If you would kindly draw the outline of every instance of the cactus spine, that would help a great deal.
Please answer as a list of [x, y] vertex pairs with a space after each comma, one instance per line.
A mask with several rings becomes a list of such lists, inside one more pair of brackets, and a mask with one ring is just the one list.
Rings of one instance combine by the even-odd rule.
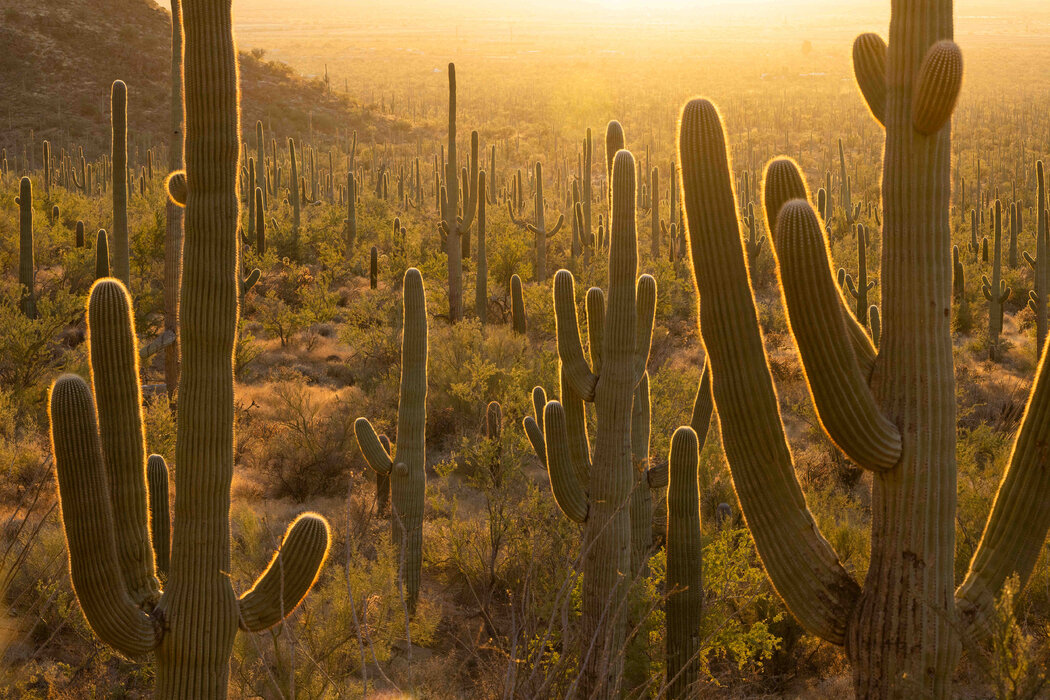
[[355, 432], [358, 443], [368, 464], [379, 476], [389, 476], [393, 510], [391, 520], [392, 538], [395, 543], [399, 562], [399, 584], [403, 584], [406, 603], [410, 612], [414, 612], [419, 594], [422, 559], [422, 528], [426, 486], [425, 463], [425, 440], [427, 377], [427, 322], [425, 292], [421, 274], [417, 269], [411, 268], [405, 272], [403, 285], [404, 327], [402, 345], [402, 368], [397, 426], [396, 450], [393, 454], [383, 445], [369, 421], [362, 417], [355, 420]]
[[[556, 501], [567, 517], [584, 525], [582, 629], [580, 655], [583, 662], [580, 697], [615, 697], [623, 668], [623, 650], [626, 639], [626, 618], [622, 606], [632, 565], [630, 503], [636, 479], [631, 457], [632, 409], [636, 388], [644, 376], [649, 351], [656, 300], [656, 282], [650, 275], [637, 276], [637, 243], [635, 219], [635, 161], [629, 152], [622, 150], [614, 155], [608, 311], [600, 288], [587, 293], [588, 330], [591, 357], [590, 364], [584, 356], [577, 317], [573, 275], [562, 269], [554, 277], [554, 300], [562, 382], [562, 400], [541, 405], [545, 397], [541, 388], [533, 392], [538, 416], [542, 407], [542, 422], [526, 418], [526, 430], [538, 452], [544, 456]], [[583, 402], [593, 402], [597, 415], [597, 433], [592, 454], [588, 443]]]
[[1002, 208], [1000, 200], [996, 200], [994, 204], [993, 218], [994, 232], [994, 250], [992, 264], [992, 277], [990, 281], [987, 276], [982, 276], [984, 297], [989, 301], [989, 324], [988, 329], [989, 359], [996, 362], [1001, 360], [1000, 334], [1002, 329], [1004, 305], [1011, 295], [1011, 291], [1001, 278], [1002, 236]]
[[23, 314], [29, 318], [36, 318], [35, 261], [32, 200], [33, 196], [31, 179], [24, 177], [20, 181], [19, 196], [14, 199], [19, 206], [19, 282], [21, 287], [20, 308]]
[[251, 590], [238, 599], [231, 588], [229, 505], [233, 468], [233, 345], [237, 324], [237, 218], [238, 90], [229, 0], [184, 0], [187, 180], [190, 184], [186, 211], [185, 282], [181, 290], [184, 363], [177, 420], [175, 525], [167, 589], [159, 593], [146, 513], [147, 479], [142, 436], [141, 401], [130, 300], [121, 282], [104, 278], [92, 288], [88, 316], [94, 398], [85, 380], [67, 374], [55, 382], [51, 394], [51, 432], [57, 468], [62, 511], [74, 589], [89, 623], [100, 638], [124, 654], [138, 656], [154, 650], [157, 658], [157, 698], [226, 698], [229, 665], [236, 629], [260, 630], [279, 622], [309, 590], [328, 551], [329, 530], [323, 518], [310, 514], [299, 517], [289, 529], [279, 554]]
[[127, 209], [128, 195], [127, 140], [127, 86], [123, 81], [117, 80], [112, 85], [111, 96], [112, 143], [111, 148], [113, 224], [110, 233], [112, 237], [113, 251], [112, 255], [114, 276], [130, 289], [130, 273], [129, 240]]

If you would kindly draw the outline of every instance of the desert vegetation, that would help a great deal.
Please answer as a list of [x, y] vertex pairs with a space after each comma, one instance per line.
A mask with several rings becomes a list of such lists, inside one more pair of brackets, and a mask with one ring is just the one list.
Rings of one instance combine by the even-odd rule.
[[[1050, 364], [1045, 363], [1050, 225], [1043, 159], [1050, 155], [1046, 42], [957, 33], [952, 0], [885, 0], [889, 31], [847, 34], [813, 21], [811, 36], [767, 26], [751, 41], [772, 51], [728, 55], [639, 29], [638, 45], [604, 56], [587, 28], [568, 41], [531, 28], [499, 45], [479, 26], [450, 37], [422, 34], [415, 53], [376, 33], [374, 45], [404, 61], [341, 55], [335, 29], [307, 55], [303, 35], [272, 36], [276, 54], [317, 75], [306, 78], [241, 39], [233, 0], [172, 0], [170, 14], [146, 1], [95, 0], [76, 9], [38, 1], [5, 8], [0, 33], [27, 53], [0, 66], [32, 71], [33, 89], [13, 92], [0, 152], [0, 510], [0, 697], [354, 698], [1047, 697], [1050, 693], [1050, 468]], [[79, 81], [53, 37], [73, 23], [100, 37], [89, 80]], [[90, 106], [56, 108], [65, 89]], [[700, 76], [682, 57], [709, 58]], [[247, 23], [254, 42], [268, 31]]]

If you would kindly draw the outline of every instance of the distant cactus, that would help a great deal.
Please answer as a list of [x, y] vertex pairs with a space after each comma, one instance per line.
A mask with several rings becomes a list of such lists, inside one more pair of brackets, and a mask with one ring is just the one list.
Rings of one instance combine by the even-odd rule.
[[389, 475], [393, 509], [391, 518], [392, 538], [396, 544], [399, 566], [399, 584], [403, 584], [406, 603], [410, 612], [414, 612], [419, 594], [422, 559], [422, 530], [426, 483], [425, 468], [425, 437], [427, 382], [427, 319], [425, 293], [421, 273], [413, 267], [405, 273], [403, 285], [404, 314], [400, 392], [397, 427], [396, 453], [392, 454], [384, 447], [371, 424], [365, 417], [355, 420], [355, 432], [360, 449], [371, 468], [381, 475]]
[[114, 277], [120, 280], [130, 289], [130, 265], [127, 203], [128, 199], [127, 114], [128, 93], [126, 84], [120, 79], [112, 83], [111, 98], [112, 146], [111, 151], [113, 224], [110, 230], [113, 248], [112, 257]]
[[1018, 253], [1017, 242], [1021, 220], [1020, 208], [1017, 202], [1013, 202], [1010, 206], [1010, 234], [1007, 263], [1011, 270], [1017, 267]]
[[85, 225], [82, 220], [78, 220], [75, 229], [75, 247], [80, 248], [84, 248], [86, 243], [85, 236]]
[[[299, 517], [289, 529], [278, 555], [250, 591], [238, 599], [231, 586], [229, 503], [233, 471], [233, 348], [237, 325], [237, 234], [238, 212], [236, 154], [239, 150], [237, 75], [230, 0], [185, 0], [185, 93], [188, 178], [195, 188], [187, 203], [184, 257], [186, 262], [181, 309], [183, 371], [179, 387], [175, 485], [178, 496], [167, 586], [160, 594], [149, 533], [146, 460], [144, 452], [140, 388], [130, 299], [122, 282], [104, 278], [93, 286], [88, 307], [88, 340], [94, 393], [83, 379], [67, 374], [55, 382], [50, 397], [51, 429], [73, 588], [88, 622], [100, 639], [130, 657], [156, 651], [156, 697], [226, 698], [230, 662], [237, 628], [256, 631], [273, 626], [293, 610], [311, 587], [328, 552], [329, 532], [325, 519], [310, 513]], [[125, 176], [119, 168], [114, 171], [114, 185]]]
[[512, 327], [515, 333], [523, 335], [527, 334], [527, 318], [524, 303], [521, 278], [515, 273], [511, 278], [511, 307]]
[[973, 256], [975, 262], [981, 252], [981, 246], [977, 238], [978, 227], [976, 210], [971, 209], [970, 215], [971, 225], [971, 239], [968, 245], [969, 249]]
[[375, 290], [378, 286], [378, 250], [376, 246], [372, 246], [370, 250], [369, 277], [370, 285], [370, 289]]
[[852, 228], [857, 222], [859, 218], [861, 205], [858, 203], [854, 206], [852, 198], [852, 184], [847, 172], [846, 164], [842, 140], [838, 139], [838, 144], [840, 163], [840, 191], [842, 196], [842, 200], [841, 204], [843, 209], [845, 222], [848, 228]]
[[[483, 170], [479, 171], [478, 184], [477, 229], [476, 273], [475, 288], [475, 313], [481, 325], [487, 323], [487, 311], [488, 303], [487, 280], [488, 272], [487, 268], [486, 217], [486, 209], [488, 202], [486, 190], [486, 174]], [[493, 149], [493, 162], [495, 157]]]
[[256, 186], [253, 205], [255, 209], [255, 228], [254, 233], [256, 249], [259, 256], [265, 255], [266, 249], [265, 219], [264, 208], [264, 189]]
[[752, 203], [748, 201], [747, 208], [747, 216], [743, 219], [748, 231], [748, 237], [746, 241], [749, 269], [753, 280], [757, 265], [757, 260], [762, 251], [765, 240], [765, 236], [758, 233], [758, 223], [754, 214], [754, 208]]
[[856, 316], [859, 323], [864, 326], [868, 327], [868, 293], [876, 286], [874, 281], [868, 282], [866, 248], [869, 240], [867, 229], [863, 224], [857, 224], [854, 228], [858, 251], [858, 276], [855, 282], [851, 275], [846, 276], [845, 283], [850, 294], [856, 301]]
[[1033, 271], [1033, 289], [1029, 294], [1028, 305], [1036, 315], [1036, 351], [1038, 356], [1042, 354], [1047, 334], [1047, 297], [1050, 292], [1050, 234], [1048, 228], [1043, 161], [1038, 161], [1037, 166], [1037, 196], [1036, 200], [1037, 216], [1036, 254], [1034, 257], [1027, 252], [1022, 255]]
[[29, 318], [36, 318], [35, 260], [32, 200], [33, 196], [31, 180], [27, 177], [22, 177], [20, 183], [19, 196], [14, 199], [19, 206], [20, 215], [19, 224], [19, 282], [21, 287], [20, 306], [22, 313]]
[[651, 224], [651, 256], [654, 261], [660, 258], [662, 247], [660, 236], [659, 197], [659, 171], [657, 167], [653, 167], [650, 172], [650, 178], [649, 189], [651, 200], [650, 212]]
[[351, 167], [346, 174], [346, 218], [344, 219], [346, 248], [346, 256], [352, 255], [356, 243], [357, 229], [357, 224], [356, 201], [357, 196], [355, 175]]
[[295, 140], [289, 137], [288, 144], [291, 174], [289, 186], [289, 201], [292, 211], [292, 250], [295, 255], [299, 255], [299, 248], [301, 221], [301, 203], [300, 180], [296, 155]]
[[993, 222], [994, 228], [994, 253], [992, 265], [992, 276], [991, 280], [986, 276], [982, 276], [983, 284], [983, 292], [989, 303], [989, 324], [988, 329], [989, 359], [996, 362], [1001, 360], [1000, 334], [1002, 329], [1004, 305], [1011, 295], [1011, 291], [1001, 277], [1002, 208], [1000, 200], [996, 200], [994, 206]]
[[536, 162], [534, 167], [535, 177], [534, 213], [535, 223], [528, 223], [523, 220], [515, 218], [512, 208], [508, 207], [508, 212], [512, 222], [526, 229], [534, 235], [534, 251], [533, 274], [535, 281], [545, 281], [547, 277], [547, 241], [560, 231], [564, 223], [564, 215], [560, 215], [556, 223], [552, 229], [548, 230], [545, 221], [545, 201], [543, 189], [543, 174], [541, 162]]
[[104, 229], [100, 229], [97, 233], [95, 247], [95, 279], [98, 280], [110, 276], [110, 262], [108, 248], [108, 237], [107, 233]]

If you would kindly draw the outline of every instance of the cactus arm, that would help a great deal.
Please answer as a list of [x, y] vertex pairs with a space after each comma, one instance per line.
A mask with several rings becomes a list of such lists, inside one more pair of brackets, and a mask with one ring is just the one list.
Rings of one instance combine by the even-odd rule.
[[708, 434], [714, 407], [714, 403], [711, 388], [711, 382], [709, 362], [705, 359], [698, 388], [694, 401], [690, 419], [690, 426], [696, 434], [700, 442], [699, 449], [703, 449]]
[[592, 371], [596, 375], [600, 375], [601, 369], [601, 352], [604, 334], [605, 308], [605, 298], [603, 290], [597, 287], [593, 287], [588, 290], [586, 298], [586, 306], [588, 333], [588, 340]]
[[479, 160], [478, 156], [479, 146], [479, 135], [476, 130], [471, 133], [471, 150], [469, 179], [467, 173], [467, 169], [463, 168], [464, 187], [467, 191], [464, 200], [464, 214], [461, 226], [461, 232], [466, 232], [474, 222], [478, 207], [479, 175]]
[[116, 545], [115, 522], [99, 438], [93, 399], [85, 381], [74, 375], [63, 375], [52, 386], [50, 401], [51, 436], [58, 477], [60, 502], [68, 552], [73, 588], [88, 623], [101, 640], [126, 655], [133, 657], [144, 655], [160, 642], [160, 630], [130, 597], [123, 576], [114, 576], [121, 568]]
[[826, 432], [845, 454], [860, 466], [873, 471], [886, 470], [895, 465], [901, 454], [901, 437], [897, 428], [880, 411], [856, 362], [845, 323], [837, 312], [841, 297], [832, 277], [827, 244], [815, 212], [805, 200], [793, 200], [782, 208], [778, 219], [776, 241], [777, 262], [788, 320], [804, 366], [808, 386], [820, 421]]
[[546, 447], [545, 438], [542, 429], [537, 422], [532, 416], [526, 416], [523, 420], [523, 427], [534, 451], [545, 468], [547, 467], [546, 458]]
[[569, 438], [568, 446], [571, 462], [581, 483], [588, 483], [591, 466], [591, 453], [586, 416], [585, 403], [574, 391], [563, 368], [560, 374], [561, 386], [561, 404], [564, 411], [565, 421]]
[[[513, 210], [513, 204], [511, 199], [507, 199], [507, 204], [508, 216], [512, 223], [520, 227], [527, 227], [528, 225], [524, 221], [519, 219], [515, 217]], [[442, 196], [444, 197], [444, 192]]]
[[390, 454], [383, 446], [374, 428], [366, 418], [361, 417], [356, 420], [354, 425], [355, 435], [362, 453], [370, 467], [379, 474], [389, 474], [393, 466]]
[[577, 318], [573, 275], [568, 270], [560, 270], [555, 274], [554, 287], [554, 300], [558, 351], [563, 363], [563, 369], [573, 389], [579, 397], [586, 401], [593, 401], [598, 377], [590, 371], [583, 353]]
[[657, 296], [657, 286], [655, 278], [647, 274], [639, 277], [636, 287], [636, 314], [635, 371], [640, 380], [646, 369], [650, 352], [655, 315]]
[[994, 610], [996, 599], [1005, 581], [1011, 574], [1018, 573], [1022, 588], [1030, 576], [1045, 542], [1050, 521], [1050, 471], [1047, 467], [1047, 448], [1045, 436], [1050, 434], [1050, 365], [1045, 347], [1004, 478], [1001, 482], [981, 540], [963, 583], [956, 592], [957, 608], [972, 630], [981, 630]]
[[1032, 257], [1029, 252], [1026, 251], [1022, 253], [1023, 259], [1030, 265], [1034, 270], [1036, 266], [1036, 259]]
[[847, 274], [845, 280], [847, 289], [850, 294], [854, 299], [858, 299], [860, 294], [859, 290], [855, 284], [853, 279], [851, 275]]
[[860, 593], [859, 585], [846, 573], [828, 542], [820, 535], [795, 475], [750, 290], [742, 242], [738, 232], [735, 202], [723, 127], [716, 108], [705, 100], [693, 100], [685, 106], [680, 123], [679, 147], [684, 205], [686, 210], [695, 278], [700, 295], [701, 334], [709, 355], [713, 394], [719, 415], [724, 446], [737, 495], [765, 567], [778, 593], [807, 630], [836, 644], [844, 643], [847, 621]]
[[559, 507], [568, 518], [574, 522], [581, 524], [586, 521], [589, 509], [586, 492], [570, 457], [569, 440], [565, 412], [560, 402], [552, 401], [547, 404], [544, 410], [544, 422], [546, 439], [546, 461], [553, 495]]
[[297, 607], [315, 583], [329, 551], [330, 541], [329, 525], [322, 516], [312, 513], [304, 513], [295, 519], [286, 532], [281, 545], [268, 566], [249, 591], [245, 592], [238, 600], [238, 622], [241, 630], [255, 632], [267, 629], [282, 621]]
[[853, 60], [855, 76], [859, 87], [872, 115], [881, 125], [885, 125], [887, 98], [886, 72], [887, 54], [887, 45], [884, 39], [875, 33], [865, 33], [858, 36], [853, 45]]
[[559, 217], [554, 227], [550, 231], [546, 233], [548, 239], [553, 237], [560, 232], [562, 228], [565, 221], [565, 217], [562, 213]]
[[700, 675], [701, 622], [704, 598], [698, 465], [699, 442], [696, 434], [690, 427], [678, 427], [672, 436], [668, 471], [666, 544], [667, 554], [666, 650], [668, 698], [688, 698]]
[[170, 533], [169, 472], [163, 456], [153, 454], [147, 459], [147, 473], [151, 538], [157, 570], [165, 574], [168, 572], [170, 557]]
[[141, 412], [142, 402], [135, 331], [130, 299], [123, 285], [115, 279], [108, 278], [95, 282], [90, 292], [87, 315], [89, 355], [100, 435], [114, 516], [116, 543], [121, 572], [129, 595], [141, 606], [160, 597], [148, 527], [148, 504], [146, 478], [145, 442]]
[[919, 70], [912, 101], [912, 114], [914, 127], [920, 133], [928, 136], [937, 132], [949, 121], [961, 88], [963, 73], [963, 63], [961, 51], [953, 41], [946, 39], [934, 44], [929, 48]]
[[[798, 165], [790, 158], [780, 157], [774, 159], [767, 165], [763, 185], [763, 199], [765, 210], [767, 229], [772, 235], [774, 248], [776, 244], [776, 224], [779, 213], [784, 204], [793, 199], [810, 199], [809, 191]], [[846, 324], [858, 363], [865, 377], [870, 376], [875, 360], [875, 351], [865, 330], [847, 306], [845, 300], [840, 300], [841, 312]], [[845, 279], [845, 271], [840, 268], [841, 274]]]

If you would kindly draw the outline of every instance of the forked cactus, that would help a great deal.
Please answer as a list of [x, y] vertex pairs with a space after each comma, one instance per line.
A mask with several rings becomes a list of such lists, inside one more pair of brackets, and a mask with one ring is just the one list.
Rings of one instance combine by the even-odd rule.
[[[767, 572], [790, 610], [815, 635], [846, 646], [858, 698], [951, 697], [952, 674], [961, 653], [960, 635], [982, 632], [1005, 580], [1015, 572], [1024, 584], [1042, 550], [1050, 518], [1050, 476], [1042, 458], [1050, 400], [1050, 362], [1040, 364], [1017, 440], [981, 541], [962, 586], [955, 592], [956, 440], [955, 384], [952, 353], [949, 207], [950, 183], [950, 132], [946, 127], [962, 73], [957, 48], [948, 40], [953, 30], [952, 0], [893, 1], [885, 78], [886, 103], [869, 102], [873, 115], [883, 112], [886, 136], [883, 182], [883, 333], [872, 371], [865, 371], [846, 328], [839, 323], [841, 308], [818, 219], [804, 200], [788, 203], [779, 213], [774, 243], [790, 321], [821, 420], [835, 412], [844, 436], [834, 438], [859, 465], [873, 471], [871, 561], [863, 588], [847, 573], [812, 521], [794, 471], [747, 281], [723, 126], [712, 104], [696, 99], [684, 107], [679, 145], [694, 268], [700, 299], [700, 329], [708, 351], [724, 446], [740, 501]], [[865, 83], [878, 75], [857, 65], [858, 78], [868, 99], [882, 92]], [[827, 398], [849, 401], [847, 411], [833, 409]], [[828, 382], [833, 392], [822, 399], [815, 387]], [[842, 363], [828, 363], [827, 350], [841, 353]], [[862, 419], [854, 409], [865, 404], [873, 413]], [[811, 326], [814, 317], [822, 319], [819, 334]]]
[[850, 294], [856, 301], [856, 315], [859, 323], [864, 326], [868, 326], [868, 293], [874, 288], [876, 283], [868, 280], [866, 256], [866, 250], [869, 239], [866, 227], [862, 224], [856, 224], [854, 228], [857, 241], [858, 255], [858, 275], [856, 283], [851, 275], [846, 275], [845, 280], [846, 286]]
[[102, 279], [93, 286], [88, 307], [89, 347], [94, 394], [82, 378], [68, 374], [55, 381], [50, 398], [51, 430], [73, 586], [89, 624], [101, 640], [129, 657], [156, 651], [158, 698], [226, 698], [229, 662], [237, 629], [260, 630], [277, 623], [293, 610], [312, 585], [328, 552], [329, 532], [325, 519], [313, 514], [302, 515], [290, 526], [280, 551], [252, 589], [238, 599], [231, 586], [229, 503], [233, 469], [233, 346], [237, 323], [237, 219], [238, 95], [230, 0], [184, 0], [187, 168], [192, 183], [186, 208], [185, 273], [181, 294], [182, 371], [177, 420], [175, 517], [169, 576], [162, 594], [157, 580], [147, 512], [147, 476], [134, 326], [126, 288], [115, 279]]
[[543, 190], [543, 179], [542, 166], [540, 162], [536, 162], [534, 167], [535, 179], [534, 211], [535, 223], [529, 223], [515, 217], [508, 202], [508, 212], [512, 222], [528, 230], [534, 237], [534, 252], [533, 275], [535, 281], [545, 281], [547, 277], [547, 241], [559, 233], [564, 223], [564, 215], [560, 215], [556, 223], [552, 229], [548, 230], [545, 221], [545, 200]]
[[427, 319], [425, 294], [422, 276], [416, 268], [409, 268], [405, 274], [403, 284], [403, 328], [401, 376], [395, 453], [389, 452], [389, 444], [384, 445], [368, 419], [361, 417], [355, 421], [355, 432], [358, 444], [369, 466], [381, 477], [388, 477], [392, 501], [391, 528], [399, 565], [399, 584], [403, 585], [406, 604], [410, 612], [414, 612], [419, 594], [422, 563], [422, 530], [426, 486], [425, 463], [425, 441], [427, 378]]
[[[544, 456], [555, 499], [568, 518], [584, 525], [582, 631], [579, 641], [583, 664], [580, 697], [615, 697], [622, 672], [627, 618], [622, 608], [631, 570], [631, 499], [638, 480], [632, 462], [632, 406], [637, 387], [645, 376], [656, 304], [656, 282], [650, 275], [637, 276], [637, 245], [635, 215], [635, 160], [629, 152], [622, 150], [615, 155], [613, 170], [611, 236], [609, 264], [610, 290], [607, 312], [603, 291], [594, 287], [586, 294], [590, 361], [585, 358], [578, 324], [574, 278], [568, 270], [560, 270], [554, 278], [554, 301], [561, 372], [562, 400], [546, 402], [542, 388], [534, 391], [534, 405], [543, 423], [528, 417], [524, 425], [536, 451]], [[587, 435], [584, 402], [593, 402], [597, 415], [597, 433], [592, 454]]]

